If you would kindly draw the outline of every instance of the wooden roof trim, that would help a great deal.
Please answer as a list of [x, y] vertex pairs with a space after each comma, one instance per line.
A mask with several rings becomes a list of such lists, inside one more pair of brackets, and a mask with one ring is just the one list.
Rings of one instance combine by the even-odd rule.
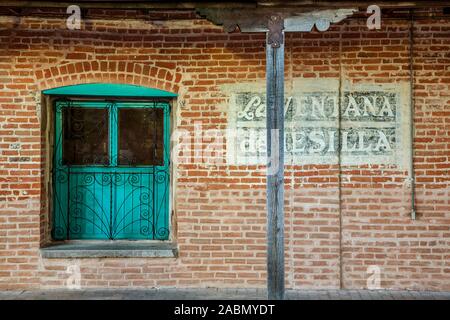
[[[85, 8], [122, 9], [188, 9], [211, 8], [317, 8], [332, 8], [355, 7], [365, 8], [369, 5], [373, 4], [373, 0], [352, 1], [346, 0], [327, 1], [307, 0], [268, 1], [266, 0], [239, 2], [240, 1], [212, 1], [210, 0], [194, 1], [150, 0], [144, 1], [120, 0], [94, 0], [90, 1], [84, 0], [78, 0], [77, 3], [80, 7]], [[52, 8], [59, 7], [67, 7], [74, 4], [73, 2], [52, 0], [30, 0], [26, 1], [22, 0], [0, 0], [0, 7]], [[429, 1], [425, 0], [405, 1], [392, 1], [380, 0], [376, 4], [383, 8], [416, 8], [445, 7], [450, 6], [450, 1]]]

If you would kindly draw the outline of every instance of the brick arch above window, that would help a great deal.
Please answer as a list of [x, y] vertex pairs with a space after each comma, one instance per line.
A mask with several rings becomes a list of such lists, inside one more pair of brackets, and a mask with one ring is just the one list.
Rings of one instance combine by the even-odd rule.
[[100, 82], [107, 83], [130, 84], [154, 88], [169, 91], [177, 94], [179, 90], [179, 84], [182, 78], [181, 69], [176, 67], [175, 63], [165, 62], [156, 62], [153, 64], [148, 64], [129, 62], [123, 62], [85, 61], [83, 62], [75, 62], [46, 68], [35, 71], [36, 82], [38, 91], [56, 87], [88, 83], [96, 83]]

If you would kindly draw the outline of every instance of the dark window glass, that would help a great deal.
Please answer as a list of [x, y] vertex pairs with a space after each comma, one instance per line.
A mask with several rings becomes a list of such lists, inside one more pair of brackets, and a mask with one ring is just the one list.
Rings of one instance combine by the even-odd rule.
[[108, 144], [109, 131], [108, 110], [97, 108], [84, 108], [73, 107], [63, 109], [63, 163], [70, 165], [108, 164], [109, 164], [109, 142]]
[[159, 108], [123, 108], [119, 109], [118, 156], [118, 165], [164, 165], [163, 150], [164, 145], [163, 136], [163, 110]]

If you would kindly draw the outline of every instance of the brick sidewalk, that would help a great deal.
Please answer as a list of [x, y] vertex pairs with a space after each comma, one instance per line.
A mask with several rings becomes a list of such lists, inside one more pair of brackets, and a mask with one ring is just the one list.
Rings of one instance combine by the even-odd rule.
[[[107, 290], [101, 289], [73, 290], [51, 290], [29, 291], [0, 291], [0, 300], [33, 300], [37, 299], [50, 300], [98, 300], [203, 300], [258, 300], [266, 298], [266, 293], [264, 289], [215, 289], [210, 288], [206, 289], [141, 289], [137, 290], [131, 289], [111, 289]], [[401, 300], [415, 300], [419, 299], [432, 300], [450, 300], [450, 292], [408, 291], [384, 290], [288, 290], [285, 297], [289, 300]]]

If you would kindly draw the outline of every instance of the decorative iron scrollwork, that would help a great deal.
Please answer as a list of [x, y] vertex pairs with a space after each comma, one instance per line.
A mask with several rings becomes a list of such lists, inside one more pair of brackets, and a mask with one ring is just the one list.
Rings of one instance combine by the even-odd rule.
[[[121, 234], [134, 232], [138, 230], [141, 235], [151, 239], [165, 239], [169, 233], [168, 228], [160, 226], [162, 221], [166, 219], [165, 211], [160, 204], [168, 195], [166, 188], [163, 193], [156, 195], [158, 184], [165, 184], [168, 178], [168, 173], [162, 169], [154, 173], [106, 173], [102, 172], [74, 173], [69, 177], [66, 172], [60, 170], [56, 175], [56, 180], [70, 186], [67, 191], [69, 220], [65, 222], [67, 230], [59, 226], [54, 229], [54, 237], [63, 238], [68, 234], [73, 238], [78, 238], [88, 230], [93, 230], [97, 233], [103, 234], [109, 239], [120, 238]], [[104, 206], [104, 200], [112, 195], [116, 194], [115, 203], [110, 205], [110, 199], [106, 202], [108, 206]], [[64, 210], [56, 210], [60, 215], [64, 215]]]

